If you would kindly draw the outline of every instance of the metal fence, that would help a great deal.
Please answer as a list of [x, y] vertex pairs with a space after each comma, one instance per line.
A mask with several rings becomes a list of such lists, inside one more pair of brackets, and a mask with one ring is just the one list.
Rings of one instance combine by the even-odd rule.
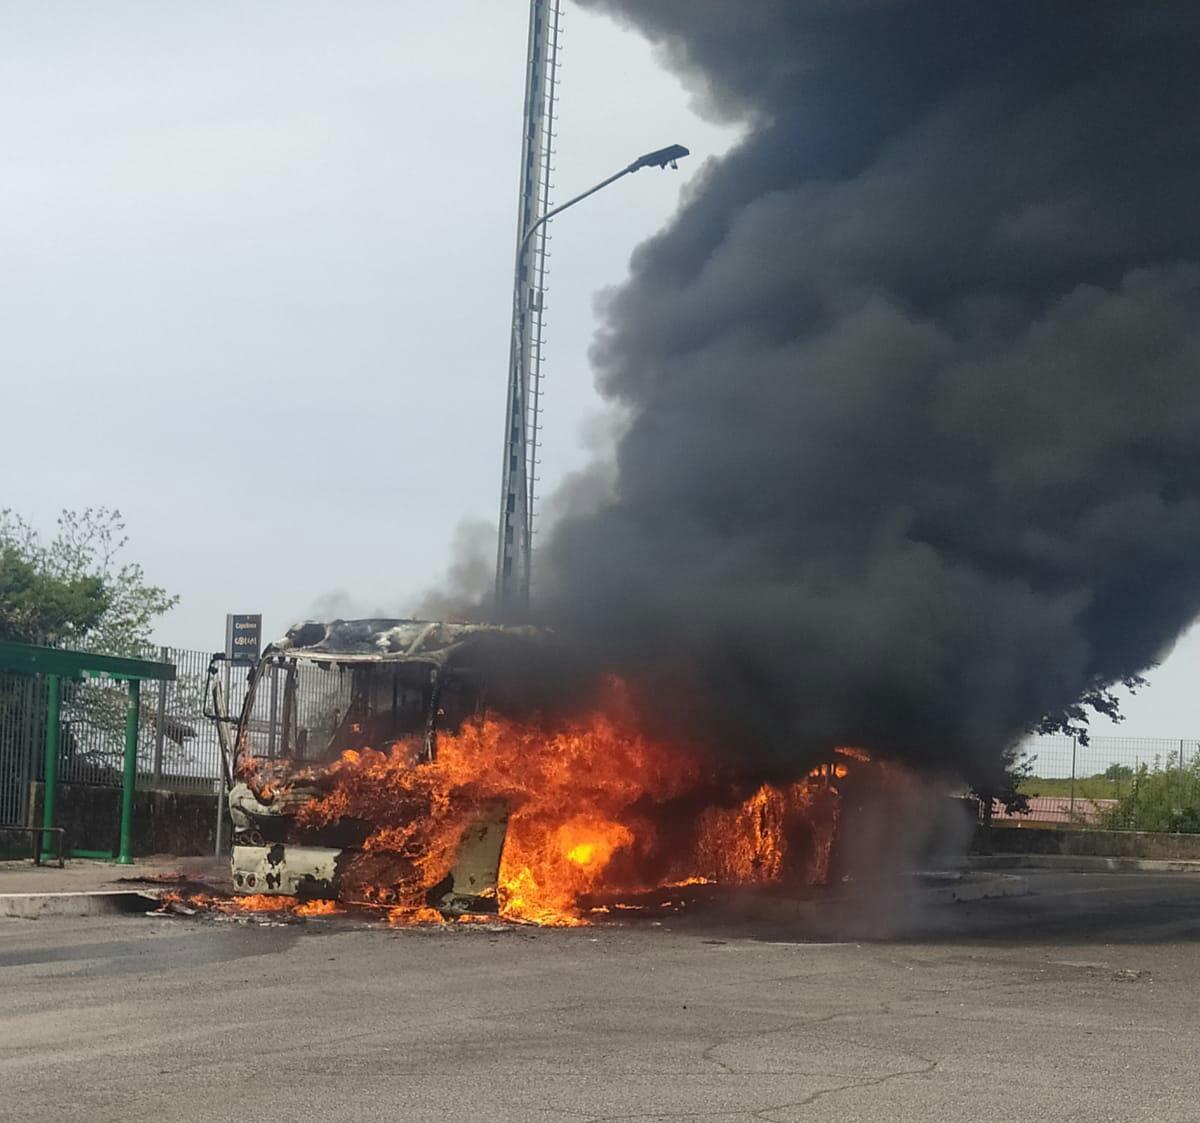
[[[1030, 801], [1030, 811], [1019, 822], [1112, 829], [1200, 833], [1200, 740], [1095, 736], [1086, 745], [1068, 736], [1048, 736], [1027, 740], [1022, 750], [1032, 775], [1021, 784]], [[188, 649], [157, 647], [137, 652], [143, 657], [176, 665], [176, 681], [153, 684], [142, 693], [138, 769], [138, 786], [207, 792], [223, 773], [216, 726], [202, 715], [210, 653]], [[301, 662], [295, 669], [294, 685], [289, 691], [285, 669], [269, 665], [256, 693], [248, 725], [249, 748], [257, 757], [314, 760], [322, 759], [351, 702], [351, 675], [334, 665], [318, 666]], [[100, 680], [63, 684], [59, 772], [61, 781], [119, 787], [122, 779], [127, 692], [123, 684]], [[36, 676], [0, 675], [0, 823], [27, 822], [30, 785], [44, 775], [46, 681]], [[227, 666], [221, 671], [231, 712], [240, 710], [250, 672], [246, 666]], [[993, 819], [1010, 818], [999, 804], [993, 806]]]
[[[211, 790], [212, 781], [221, 775], [220, 752], [215, 727], [203, 717], [203, 699], [210, 653], [162, 646], [139, 652], [142, 657], [176, 665], [176, 681], [151, 684], [143, 693], [140, 717], [138, 763], [139, 782], [176, 790]], [[62, 781], [117, 786], [121, 783], [127, 691], [122, 683], [91, 681], [64, 684], [59, 776]]]
[[[155, 646], [133, 654], [176, 665], [176, 681], [155, 683], [143, 691], [139, 726], [138, 785], [182, 791], [209, 791], [222, 772], [219, 743], [214, 724], [203, 716], [204, 691], [211, 654], [203, 651]], [[127, 694], [126, 685], [105, 680], [63, 682], [58, 773], [61, 782], [120, 787], [122, 780]], [[31, 782], [43, 780], [47, 686], [42, 676], [0, 675], [0, 823], [27, 822]], [[231, 670], [231, 688], [240, 702], [246, 671]]]
[[[182, 791], [209, 792], [223, 773], [217, 726], [203, 715], [210, 652], [154, 646], [131, 654], [176, 666], [176, 681], [152, 683], [141, 694], [137, 786]], [[296, 669], [293, 691], [287, 691], [285, 669], [268, 665], [255, 697], [248, 725], [248, 746], [255, 755], [270, 759], [286, 753], [291, 759], [316, 760], [322, 757], [350, 702], [350, 674], [337, 668], [301, 664]], [[127, 695], [126, 685], [102, 680], [63, 683], [58, 774], [60, 782], [119, 787], [122, 782]], [[27, 823], [31, 783], [44, 778], [46, 687], [43, 677], [0, 674], [0, 823]], [[230, 713], [239, 713], [248, 683], [249, 667], [227, 664], [220, 670]]]
[[14, 674], [0, 674], [0, 824], [23, 824], [26, 820], [26, 807], [30, 783], [35, 777], [34, 747], [43, 745], [45, 737], [46, 691], [44, 680], [39, 677]]
[[1086, 745], [1069, 735], [1032, 738], [1023, 745], [1022, 759], [1030, 766], [1030, 776], [1020, 786], [1030, 801], [1028, 814], [1009, 814], [997, 803], [992, 810], [993, 819], [1104, 829], [1200, 833], [1200, 739], [1182, 739], [1093, 736]]

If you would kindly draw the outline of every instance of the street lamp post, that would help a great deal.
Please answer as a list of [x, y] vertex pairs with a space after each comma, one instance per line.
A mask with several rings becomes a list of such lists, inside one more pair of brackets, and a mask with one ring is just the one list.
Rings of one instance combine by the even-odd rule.
[[682, 145], [672, 145], [665, 148], [643, 155], [629, 165], [564, 203], [550, 210], [529, 227], [522, 240], [521, 253], [525, 251], [531, 237], [545, 223], [581, 201], [616, 181], [645, 167], [656, 166], [661, 169], [667, 167], [677, 168], [678, 159], [688, 156], [691, 151]]
[[508, 621], [526, 615], [530, 596], [534, 486], [534, 466], [531, 462], [529, 435], [531, 406], [536, 409], [537, 391], [530, 402], [530, 311], [535, 305], [540, 312], [542, 293], [529, 282], [535, 278], [526, 261], [535, 235], [549, 220], [625, 176], [646, 167], [675, 168], [678, 160], [690, 154], [686, 147], [676, 144], [645, 154], [617, 172], [551, 210], [526, 227], [518, 244], [506, 414], [495, 594], [497, 616]]

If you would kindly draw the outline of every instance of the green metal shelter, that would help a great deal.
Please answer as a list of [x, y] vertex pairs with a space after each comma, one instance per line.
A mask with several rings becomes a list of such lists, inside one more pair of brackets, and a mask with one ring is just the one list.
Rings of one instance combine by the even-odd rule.
[[171, 664], [5, 641], [0, 641], [0, 671], [44, 676], [48, 689], [43, 810], [43, 828], [48, 833], [55, 827], [62, 684], [63, 679], [78, 681], [88, 678], [104, 678], [126, 682], [128, 687], [125, 735], [119, 851], [116, 860], [120, 864], [132, 864], [132, 821], [137, 769], [140, 685], [143, 680], [175, 681], [177, 668]]

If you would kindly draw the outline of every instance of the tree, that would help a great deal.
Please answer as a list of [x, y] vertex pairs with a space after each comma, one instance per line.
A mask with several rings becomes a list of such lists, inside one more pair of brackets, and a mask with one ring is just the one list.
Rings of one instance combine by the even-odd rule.
[[1039, 735], [1055, 733], [1076, 738], [1079, 744], [1085, 746], [1089, 744], [1089, 719], [1094, 714], [1105, 716], [1117, 724], [1124, 720], [1116, 687], [1121, 686], [1133, 695], [1148, 682], [1141, 674], [1130, 674], [1113, 681], [1093, 681], [1083, 693], [1078, 701], [1061, 710], [1044, 715], [1029, 731]]
[[152, 622], [179, 601], [160, 587], [148, 584], [140, 565], [120, 559], [128, 541], [120, 511], [103, 507], [61, 512], [54, 537], [45, 541], [27, 522], [8, 508], [0, 512], [0, 638], [46, 643], [81, 643], [108, 654], [138, 656], [150, 646]]
[[1143, 762], [1132, 776], [1132, 782], [1115, 807], [1108, 813], [1106, 825], [1109, 829], [1165, 832], [1200, 833], [1200, 758], [1185, 763], [1179, 754], [1171, 753], [1164, 762], [1156, 757], [1152, 767]]
[[13, 544], [0, 546], [0, 639], [36, 644], [83, 637], [93, 630], [109, 607], [109, 596], [101, 579], [94, 575], [65, 579], [52, 576]]
[[1000, 768], [990, 775], [971, 781], [970, 793], [979, 800], [984, 810], [985, 821], [990, 824], [994, 802], [999, 801], [1009, 814], [1026, 814], [1029, 810], [1029, 799], [1021, 790], [1021, 784], [1032, 775], [1034, 758], [1025, 756], [1020, 745], [1012, 745], [1002, 755]]
[[[1116, 690], [1118, 683], [1096, 680], [1083, 693], [1078, 701], [1058, 711], [1044, 715], [1028, 729], [1028, 733], [1040, 735], [1059, 734], [1075, 738], [1083, 747], [1089, 744], [1089, 719], [1094, 714], [1101, 714], [1117, 724], [1124, 720]], [[1021, 792], [1021, 786], [1032, 774], [1034, 758], [1025, 756], [1018, 744], [1004, 751], [999, 769], [986, 776], [970, 781], [970, 792], [984, 805], [985, 819], [990, 823], [993, 803], [998, 800], [1009, 813], [1023, 814], [1029, 811], [1028, 797]], [[1120, 678], [1119, 684], [1132, 694], [1146, 684], [1146, 679], [1137, 673]], [[1132, 774], [1126, 769], [1122, 775], [1105, 775], [1110, 779], [1119, 779]]]
[[1103, 778], [1110, 781], [1120, 781], [1132, 779], [1133, 775], [1133, 769], [1128, 766], [1115, 763], [1109, 766], [1103, 774]]
[[[81, 648], [106, 654], [141, 657], [152, 654], [151, 629], [155, 619], [178, 602], [161, 587], [147, 583], [141, 567], [120, 557], [128, 544], [120, 511], [89, 507], [81, 512], [62, 511], [53, 537], [45, 540], [29, 523], [9, 509], [0, 511], [0, 639]], [[116, 765], [122, 754], [127, 701], [124, 686], [90, 680], [65, 683], [63, 695], [63, 757], [84, 756], [100, 765]], [[23, 693], [11, 693], [0, 704], [9, 707], [22, 704]], [[142, 707], [143, 728], [151, 727], [155, 715]]]

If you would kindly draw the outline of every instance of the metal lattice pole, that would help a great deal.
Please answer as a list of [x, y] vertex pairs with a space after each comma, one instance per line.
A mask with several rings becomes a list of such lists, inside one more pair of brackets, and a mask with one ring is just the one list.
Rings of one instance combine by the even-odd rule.
[[554, 96], [560, 12], [559, 0], [531, 0], [528, 45], [513, 303], [513, 321], [506, 402], [496, 581], [496, 607], [501, 616], [523, 615], [529, 599], [532, 503], [532, 454], [536, 453], [536, 436], [530, 437], [539, 390], [540, 364], [535, 339], [541, 336], [542, 285], [545, 274], [545, 226], [538, 223], [548, 204]]

